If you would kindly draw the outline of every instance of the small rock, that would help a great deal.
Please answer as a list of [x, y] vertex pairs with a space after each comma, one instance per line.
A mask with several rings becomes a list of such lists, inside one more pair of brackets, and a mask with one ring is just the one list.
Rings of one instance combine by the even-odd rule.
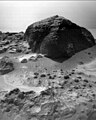
[[38, 113], [41, 111], [41, 107], [37, 106], [35, 106], [30, 109], [31, 113], [31, 114]]
[[39, 73], [38, 72], [34, 72], [34, 75], [39, 75]]
[[31, 53], [31, 49], [25, 49], [27, 50], [23, 53], [27, 54]]
[[9, 57], [5, 56], [4, 57], [0, 59], [0, 74], [3, 75], [8, 73], [14, 70], [14, 66], [12, 61], [11, 61]]
[[48, 78], [50, 79], [54, 79], [54, 77], [50, 75]]
[[8, 53], [16, 53], [16, 49], [10, 49], [9, 48]]
[[29, 61], [37, 61], [37, 57], [33, 57], [33, 56], [29, 58]]
[[5, 48], [0, 48], [0, 54], [6, 52], [7, 49]]
[[88, 80], [84, 79], [84, 82], [88, 83]]
[[23, 51], [21, 49], [17, 49], [16, 52], [21, 53]]
[[81, 65], [85, 64], [81, 61], [81, 62], [78, 63]]
[[63, 77], [65, 78], [63, 79], [69, 79], [70, 78], [69, 75], [67, 75]]
[[23, 92], [21, 92], [18, 94], [18, 98], [23, 99], [25, 98], [25, 96]]
[[40, 77], [46, 77], [46, 75], [45, 74], [41, 74]]
[[27, 63], [27, 59], [24, 59], [20, 62], [23, 63]]
[[10, 107], [7, 107], [5, 110], [5, 112], [10, 112], [11, 108], [10, 110]]
[[92, 88], [92, 85], [89, 84], [89, 87]]
[[39, 77], [36, 75], [35, 74], [34, 79], [37, 79]]
[[80, 81], [77, 79], [75, 79], [74, 82], [78, 83]]
[[17, 88], [14, 89], [5, 95], [6, 99], [7, 98], [13, 94], [19, 94], [20, 90]]
[[76, 113], [76, 109], [74, 108], [67, 108], [61, 112], [61, 116], [66, 119], [71, 117]]
[[88, 54], [89, 55], [91, 55], [90, 51]]

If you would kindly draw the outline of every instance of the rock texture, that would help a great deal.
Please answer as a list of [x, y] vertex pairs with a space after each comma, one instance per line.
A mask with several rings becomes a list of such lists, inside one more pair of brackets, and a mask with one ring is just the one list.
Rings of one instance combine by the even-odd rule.
[[[52, 83], [49, 85], [52, 87], [47, 87], [46, 90], [42, 91], [40, 94], [36, 94], [36, 92], [32, 91], [25, 92], [21, 91], [17, 88], [14, 89], [8, 93], [5, 94], [4, 98], [0, 100], [0, 104], [1, 116], [0, 115], [1, 118], [0, 120], [96, 120], [96, 100], [94, 100], [95, 95], [96, 97], [96, 93], [94, 94], [92, 89], [96, 86], [93, 86], [94, 83], [92, 81], [88, 80], [87, 79], [83, 81], [82, 77], [79, 76], [73, 79], [71, 77], [75, 75], [75, 71], [71, 71], [70, 73], [66, 73], [64, 76], [64, 71], [61, 70], [61, 69], [58, 71], [52, 71], [55, 73], [51, 74], [50, 74]], [[43, 79], [46, 76], [50, 76], [48, 75], [43, 73], [40, 75]], [[4, 117], [1, 117], [2, 115], [6, 115], [6, 119], [3, 119]], [[38, 73], [35, 72], [35, 76], [39, 76]], [[52, 75], [57, 75], [56, 77], [52, 78], [54, 76]], [[10, 119], [8, 119], [8, 116], [10, 116]], [[62, 73], [58, 75], [57, 73]], [[92, 85], [92, 87], [88, 86], [91, 85]], [[61, 79], [60, 77], [62, 77], [62, 81]], [[58, 79], [55, 78], [58, 77]], [[91, 104], [92, 102], [92, 106]]]
[[26, 40], [25, 42], [23, 38], [24, 38], [24, 33], [22, 32], [16, 33], [12, 33], [6, 32], [8, 33], [2, 33], [0, 30], [0, 54], [7, 52], [12, 54], [15, 53], [30, 53], [31, 51], [29, 48], [28, 50], [29, 46]]
[[27, 40], [33, 52], [45, 54], [47, 56], [53, 58], [66, 57], [70, 57], [75, 54], [75, 53], [90, 47], [94, 45], [95, 43], [95, 41], [92, 35], [88, 30], [73, 23], [69, 20], [64, 18], [65, 17], [61, 17], [57, 15], [52, 17], [51, 17], [41, 21], [34, 23], [28, 27], [25, 33], [24, 38], [26, 40]]
[[[67, 108], [64, 103], [62, 104], [59, 99], [55, 98], [54, 99], [54, 94], [55, 94], [53, 90], [54, 89], [48, 89], [40, 94], [39, 96], [36, 96], [34, 92], [33, 91], [27, 92], [22, 92], [17, 89], [14, 89], [14, 90], [10, 92], [11, 93], [5, 95], [5, 99], [0, 101], [0, 108], [2, 108], [2, 111], [8, 113], [10, 113], [11, 110], [12, 112], [10, 116], [11, 116], [13, 112], [14, 115], [14, 112], [18, 114], [16, 115], [14, 120], [19, 120], [19, 118], [24, 118], [22, 117], [26, 118], [24, 120], [54, 120], [58, 119], [59, 120], [68, 118], [72, 117], [76, 113], [76, 109], [74, 107], [72, 108]], [[2, 106], [1, 104], [2, 102]]]
[[[46, 71], [47, 70], [40, 72], [36, 71], [33, 73], [27, 74], [29, 73], [23, 73], [27, 80], [27, 82], [24, 80], [27, 83], [29, 83], [32, 88], [31, 84], [35, 86], [36, 85], [38, 90], [39, 85], [40, 86], [45, 86], [46, 88], [38, 94], [34, 91], [23, 91], [18, 88], [13, 89], [9, 92], [6, 93], [2, 99], [0, 99], [0, 120], [96, 120], [96, 82], [89, 79], [92, 79], [89, 77], [84, 78], [84, 73], [77, 70], [78, 69], [73, 69], [65, 72], [62, 68], [57, 70], [55, 69], [50, 72]], [[23, 83], [27, 86], [29, 84], [27, 84]], [[14, 83], [11, 80], [12, 84]], [[20, 79], [22, 79], [21, 76]], [[31, 81], [35, 80], [34, 81], [34, 82]]]
[[5, 56], [4, 57], [0, 59], [0, 75], [3, 75], [8, 73], [14, 70], [14, 66], [12, 61], [8, 58], [10, 57]]

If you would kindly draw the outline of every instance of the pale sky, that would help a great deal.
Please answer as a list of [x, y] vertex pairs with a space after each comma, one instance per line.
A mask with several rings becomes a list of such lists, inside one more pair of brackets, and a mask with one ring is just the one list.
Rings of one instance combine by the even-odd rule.
[[27, 27], [28, 26], [33, 23], [35, 22], [51, 16], [56, 15], [64, 16], [66, 18], [76, 23], [81, 26], [86, 27], [91, 29], [96, 28], [96, 2], [94, 1], [0, 1], [0, 30], [5, 32], [9, 31], [10, 32], [16, 31], [20, 32], [21, 31], [25, 31]]

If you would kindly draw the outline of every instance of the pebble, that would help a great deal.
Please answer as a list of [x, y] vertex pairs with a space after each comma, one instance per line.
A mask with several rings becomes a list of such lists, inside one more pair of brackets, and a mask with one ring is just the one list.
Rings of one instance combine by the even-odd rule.
[[27, 63], [27, 59], [24, 59], [20, 62], [23, 63]]
[[46, 77], [46, 75], [45, 74], [41, 74], [40, 77]]
[[70, 78], [69, 75], [67, 75], [63, 77], [65, 78], [63, 79], [69, 79]]

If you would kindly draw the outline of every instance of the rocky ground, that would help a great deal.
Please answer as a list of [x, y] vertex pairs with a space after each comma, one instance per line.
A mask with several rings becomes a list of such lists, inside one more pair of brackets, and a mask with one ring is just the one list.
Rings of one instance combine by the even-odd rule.
[[[0, 33], [1, 34], [1, 39], [0, 46], [1, 44], [0, 65], [0, 120], [96, 120], [96, 64], [96, 46], [93, 47], [78, 53], [66, 61], [57, 59], [52, 60], [46, 57], [41, 54], [32, 54], [28, 45], [26, 41], [23, 41], [23, 34], [22, 32], [20, 33], [13, 33], [15, 34], [7, 33]], [[16, 42], [12, 41], [13, 38], [16, 38]], [[6, 51], [2, 50], [6, 47]], [[18, 53], [18, 47], [20, 51]]]
[[7, 52], [8, 53], [14, 53], [12, 54], [19, 53], [29, 53], [30, 51], [30, 49], [28, 49], [29, 47], [26, 41], [24, 41], [24, 32], [16, 33], [8, 33], [10, 32], [4, 33], [0, 32], [0, 54], [3, 53]]

